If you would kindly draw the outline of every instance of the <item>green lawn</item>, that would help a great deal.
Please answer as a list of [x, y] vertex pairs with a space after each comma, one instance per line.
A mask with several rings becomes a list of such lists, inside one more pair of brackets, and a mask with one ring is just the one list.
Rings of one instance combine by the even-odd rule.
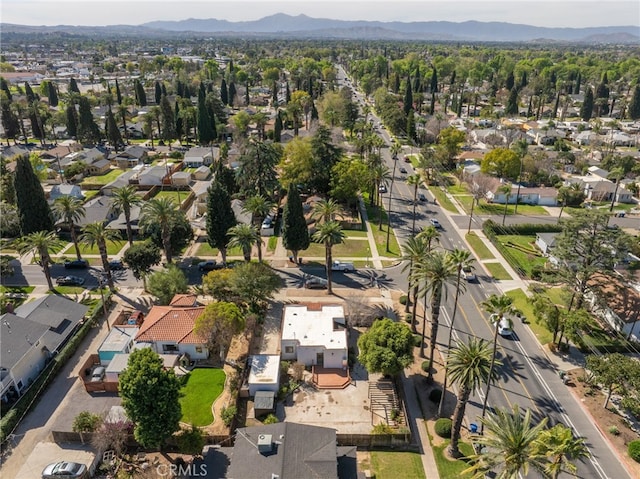
[[535, 235], [498, 235], [497, 240], [502, 244], [515, 260], [520, 268], [525, 272], [527, 277], [531, 278], [533, 269], [537, 267], [543, 267], [547, 260], [534, 244], [535, 240]]
[[492, 276], [497, 280], [511, 280], [513, 279], [503, 266], [499, 263], [483, 263], [483, 264]]
[[541, 345], [550, 343], [552, 340], [552, 334], [543, 326], [536, 322], [531, 304], [527, 301], [527, 297], [525, 293], [522, 289], [517, 289], [506, 292], [505, 294], [514, 300], [513, 305], [524, 314], [527, 320], [528, 325], [534, 333]]
[[[332, 254], [334, 258], [343, 257], [358, 257], [365, 258], [370, 255], [368, 242], [360, 239], [347, 239], [341, 244], [332, 247]], [[307, 249], [300, 253], [301, 256], [312, 257], [325, 257], [325, 246], [322, 244], [312, 242]]]
[[438, 202], [438, 204], [444, 208], [448, 211], [455, 213], [459, 213], [458, 209], [455, 206], [451, 201], [446, 194], [440, 187], [434, 186], [430, 186], [429, 189], [434, 196]]
[[459, 184], [453, 184], [447, 187], [447, 190], [450, 194], [455, 195], [468, 195], [469, 193], [468, 189], [462, 184], [457, 183]]
[[212, 405], [216, 398], [222, 393], [226, 376], [222, 369], [206, 368], [196, 368], [190, 373], [186, 379], [186, 383], [181, 390], [182, 396], [180, 400], [182, 415], [181, 421], [199, 427], [208, 425], [213, 422]]
[[277, 236], [271, 236], [268, 238], [267, 247], [267, 251], [274, 252], [277, 246], [278, 238]]
[[34, 291], [35, 287], [36, 286], [18, 286], [10, 287], [2, 285], [0, 285], [0, 293], [13, 293], [30, 294]]
[[[488, 203], [482, 199], [479, 204], [474, 205], [474, 214], [503, 215], [505, 207], [501, 204]], [[546, 209], [541, 206], [519, 204], [517, 210], [517, 214], [524, 215], [535, 215], [548, 216], [549, 214]], [[456, 195], [456, 199], [460, 202], [466, 212], [470, 213], [471, 209], [472, 195]], [[507, 215], [511, 215], [515, 214], [515, 205], [507, 205]]]
[[378, 255], [383, 256], [400, 256], [401, 252], [400, 247], [392, 231], [389, 236], [389, 251], [386, 251], [387, 227], [387, 215], [383, 208], [381, 212], [382, 218], [382, 229], [378, 228], [379, 221], [378, 216], [378, 208], [369, 206], [369, 204], [365, 202], [366, 206], [368, 219], [368, 223], [367, 227], [370, 228], [374, 236], [378, 251]]
[[83, 192], [84, 197], [84, 201], [85, 203], [92, 199], [100, 194], [100, 190], [87, 190]]
[[72, 295], [81, 294], [85, 291], [85, 288], [81, 286], [54, 286], [54, 289], [50, 290], [49, 293], [50, 294]]
[[126, 171], [118, 168], [111, 170], [107, 173], [103, 175], [91, 176], [84, 178], [81, 184], [94, 184], [105, 185], [117, 179], [121, 175]]
[[465, 457], [474, 454], [472, 446], [468, 443], [460, 442], [459, 446], [464, 458], [456, 460], [449, 459], [446, 454], [446, 449], [451, 441], [446, 440], [442, 445], [432, 447], [437, 465], [439, 476], [442, 479], [463, 479], [472, 477], [468, 474], [462, 475], [462, 471], [468, 468], [470, 464], [465, 461]]
[[[215, 257], [219, 254], [219, 250], [217, 248], [213, 248], [206, 242], [202, 242], [204, 243], [200, 243], [196, 250], [195, 255], [198, 256], [211, 256]], [[236, 248], [231, 248], [227, 250], [227, 256], [242, 256], [243, 254], [241, 248], [235, 247]]]
[[367, 238], [367, 231], [357, 230], [343, 230], [347, 238]]
[[177, 205], [179, 204], [187, 198], [190, 192], [184, 191], [160, 191], [153, 197], [156, 199], [164, 198], [168, 198], [172, 201]]
[[472, 232], [467, 234], [466, 235], [466, 239], [469, 243], [476, 254], [480, 260], [490, 259], [494, 259], [495, 257], [484, 243], [482, 239], [476, 235], [477, 234]]
[[425, 479], [424, 472], [419, 454], [411, 452], [401, 452], [371, 451], [371, 466], [376, 479]]
[[[118, 254], [127, 243], [127, 240], [116, 240], [115, 242], [107, 241], [107, 254], [112, 256]], [[80, 243], [80, 248], [81, 254], [92, 255], [99, 255], [100, 253], [97, 245], [95, 244], [91, 247], [85, 244]], [[73, 247], [66, 252], [71, 256], [74, 255], [74, 251]]]

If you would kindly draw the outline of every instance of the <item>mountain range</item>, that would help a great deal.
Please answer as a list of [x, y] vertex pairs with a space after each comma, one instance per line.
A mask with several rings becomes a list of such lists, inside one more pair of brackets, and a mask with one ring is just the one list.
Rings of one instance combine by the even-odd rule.
[[101, 27], [87, 27], [63, 25], [57, 26], [25, 26], [1, 23], [1, 33], [52, 33], [56, 32], [74, 35], [178, 36], [240, 36], [263, 37], [333, 39], [453, 41], [502, 42], [542, 42], [603, 43], [640, 43], [640, 26], [621, 26], [574, 28], [555, 28], [498, 22], [487, 22], [469, 21], [460, 23], [441, 21], [404, 22], [350, 21], [311, 17], [304, 15], [293, 16], [280, 13], [252, 21], [234, 22], [216, 19], [192, 19], [173, 21], [155, 21], [136, 26], [120, 25]]

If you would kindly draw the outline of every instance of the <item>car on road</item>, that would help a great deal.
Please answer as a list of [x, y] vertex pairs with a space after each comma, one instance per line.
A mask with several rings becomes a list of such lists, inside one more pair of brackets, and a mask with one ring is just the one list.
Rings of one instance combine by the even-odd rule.
[[331, 267], [332, 271], [353, 272], [355, 271], [355, 267], [353, 263], [349, 262], [334, 261]]
[[428, 201], [427, 200], [426, 196], [422, 193], [419, 193], [418, 196], [419, 201], [424, 202]]
[[46, 466], [41, 475], [42, 479], [58, 479], [62, 478], [75, 479], [88, 479], [89, 477], [87, 466], [83, 464], [65, 461], [60, 461], [62, 462], [53, 463]]
[[326, 289], [328, 286], [328, 281], [322, 278], [316, 277], [311, 277], [307, 279], [306, 279], [304, 284], [305, 288], [310, 289]]
[[409, 163], [411, 162], [411, 158], [409, 156], [405, 156], [404, 158], [404, 162]]
[[67, 275], [69, 276], [61, 276], [56, 279], [56, 284], [60, 286], [79, 286], [84, 285], [85, 279], [77, 276]]
[[462, 268], [462, 273], [464, 277], [467, 282], [475, 282], [477, 281], [477, 277], [470, 266], [466, 266]]
[[498, 326], [498, 332], [501, 336], [506, 337], [511, 337], [513, 334], [510, 321], [506, 318], [502, 318], [499, 323]]
[[122, 270], [126, 269], [122, 261], [118, 259], [114, 260], [109, 261], [109, 266], [110, 270], [114, 271], [118, 270]]
[[437, 219], [433, 218], [432, 218], [428, 221], [430, 221], [431, 225], [438, 229], [442, 229], [442, 226]]
[[222, 263], [219, 263], [215, 260], [206, 260], [208, 261], [203, 261], [198, 263], [198, 267], [199, 271], [211, 271], [216, 269], [220, 269], [223, 267]]
[[383, 184], [379, 186], [378, 191], [381, 193], [387, 193], [387, 190], [386, 185]]
[[84, 269], [88, 268], [89, 264], [87, 260], [83, 259], [79, 259], [75, 260], [68, 260], [64, 262], [64, 267], [67, 269]]
[[402, 167], [400, 168], [399, 169], [400, 173], [405, 174], [407, 174], [407, 169], [403, 167]]

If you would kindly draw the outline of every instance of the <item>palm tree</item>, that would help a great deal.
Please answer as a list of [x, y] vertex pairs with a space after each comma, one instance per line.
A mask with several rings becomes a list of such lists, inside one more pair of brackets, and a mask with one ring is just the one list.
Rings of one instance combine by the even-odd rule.
[[[420, 293], [426, 299], [430, 294], [431, 302], [431, 320], [430, 343], [429, 370], [427, 380], [431, 381], [433, 377], [433, 372], [431, 367], [433, 363], [439, 323], [440, 310], [443, 294], [446, 290], [447, 285], [451, 285], [455, 284], [456, 274], [456, 266], [451, 260], [448, 253], [441, 251], [432, 251], [418, 266], [416, 277], [424, 281], [424, 285]], [[423, 322], [421, 352], [421, 356], [424, 357], [424, 340], [426, 325], [426, 307]]]
[[328, 285], [328, 294], [332, 294], [332, 278], [331, 274], [332, 258], [332, 246], [343, 243], [345, 235], [340, 224], [334, 220], [321, 224], [315, 233], [313, 234], [312, 239], [317, 242], [325, 244], [325, 263]]
[[62, 221], [68, 226], [76, 254], [78, 260], [82, 259], [80, 249], [78, 244], [76, 228], [76, 223], [86, 216], [86, 210], [81, 200], [72, 196], [61, 196], [55, 200], [52, 206], [53, 213], [57, 220]]
[[156, 224], [160, 225], [162, 243], [167, 263], [172, 264], [171, 227], [178, 214], [178, 210], [176, 204], [168, 197], [151, 199], [142, 206], [141, 215], [141, 222], [143, 225]]
[[505, 225], [506, 217], [508, 209], [509, 198], [511, 191], [511, 185], [509, 184], [504, 184], [497, 189], [497, 192], [501, 193], [505, 195], [505, 204], [503, 212], [502, 225], [503, 226]]
[[137, 195], [137, 191], [134, 185], [127, 185], [113, 190], [113, 194], [112, 196], [113, 200], [112, 205], [117, 214], [123, 213], [125, 218], [127, 235], [128, 241], [130, 245], [133, 245], [133, 234], [131, 226], [131, 208], [136, 205], [139, 205], [142, 201], [141, 197]]
[[[258, 227], [272, 210], [275, 208], [276, 204], [265, 197], [261, 195], [256, 195], [247, 199], [244, 205], [243, 210], [248, 213], [251, 213], [253, 223]], [[261, 236], [256, 243], [258, 252], [258, 258], [259, 262], [262, 262], [262, 240]]]
[[[470, 336], [468, 343], [457, 342], [456, 347], [450, 351], [446, 361], [447, 373], [458, 387], [457, 403], [453, 416], [451, 442], [448, 448], [448, 454], [454, 458], [461, 457], [458, 444], [467, 403], [472, 392], [483, 383], [489, 380], [489, 376], [491, 357], [491, 350], [488, 343], [482, 339]], [[443, 388], [443, 398], [446, 393], [446, 388]]]
[[398, 159], [398, 154], [400, 153], [402, 149], [402, 145], [396, 140], [390, 147], [390, 151], [391, 155], [394, 159]]
[[387, 185], [391, 179], [391, 173], [389, 168], [385, 165], [380, 164], [373, 167], [370, 171], [373, 189], [370, 200], [370, 205], [380, 205], [380, 193], [379, 189], [381, 185]]
[[25, 236], [19, 239], [16, 244], [16, 248], [20, 255], [31, 254], [38, 257], [38, 261], [44, 273], [50, 290], [53, 289], [50, 268], [51, 260], [50, 251], [61, 246], [62, 242], [57, 237], [54, 232], [38, 231]]
[[239, 247], [242, 249], [245, 261], [248, 262], [251, 260], [251, 250], [254, 244], [257, 244], [261, 239], [258, 231], [255, 226], [247, 224], [239, 224], [232, 227], [227, 231], [230, 238], [229, 247]]
[[325, 223], [333, 221], [338, 217], [342, 218], [344, 213], [342, 208], [336, 201], [332, 199], [326, 200], [322, 199], [315, 204], [313, 209], [312, 216], [317, 219]]
[[[501, 321], [506, 318], [507, 315], [514, 315], [518, 313], [518, 311], [513, 305], [513, 300], [510, 296], [493, 294], [482, 303], [483, 308], [490, 314], [490, 320], [494, 326], [493, 349], [493, 356], [491, 366], [491, 376], [495, 367], [497, 346], [497, 341], [498, 333]], [[488, 397], [490, 389], [490, 382], [487, 382], [483, 403], [482, 414], [482, 418], [485, 417], [488, 401]], [[481, 429], [481, 433], [484, 425], [482, 422]]]
[[534, 446], [541, 432], [545, 427], [548, 418], [543, 418], [538, 424], [532, 426], [531, 411], [527, 409], [523, 417], [520, 412], [519, 407], [515, 405], [512, 413], [506, 410], [498, 409], [495, 414], [491, 414], [481, 422], [486, 426], [486, 432], [482, 435], [475, 437], [474, 441], [482, 448], [482, 452], [468, 457], [473, 465], [461, 473], [466, 474], [472, 473], [472, 479], [484, 479], [487, 472], [496, 471], [498, 479], [515, 479], [522, 476], [527, 476], [530, 467], [545, 475], [546, 462], [545, 457], [535, 453]]
[[562, 424], [557, 424], [549, 429], [542, 430], [534, 444], [534, 448], [535, 454], [548, 458], [548, 463], [545, 469], [546, 474], [552, 479], [557, 479], [562, 471], [575, 476], [578, 467], [570, 461], [590, 457], [590, 453], [585, 443], [585, 439], [580, 437], [575, 437], [572, 430]]
[[[423, 255], [424, 259], [433, 248], [434, 243], [439, 243], [440, 233], [434, 226], [431, 225], [419, 231], [421, 232], [415, 237], [426, 242], [426, 246], [427, 254]], [[413, 296], [412, 301], [414, 306], [412, 312], [412, 323], [416, 325], [417, 308], [418, 290], [418, 286], [420, 282], [419, 279], [414, 282]]]
[[[460, 292], [467, 290], [461, 282], [463, 270], [469, 268], [473, 268], [472, 263], [475, 261], [470, 252], [471, 251], [456, 248], [449, 253], [450, 258], [456, 269], [456, 290], [454, 300], [454, 304], [449, 332], [447, 350], [447, 354], [449, 354], [451, 350], [451, 346], [457, 310], [458, 300]], [[448, 362], [445, 366], [445, 375], [440, 403], [439, 402], [438, 416], [442, 418], [444, 399], [447, 387], [447, 372]]]
[[406, 184], [414, 187], [413, 198], [413, 202], [412, 225], [412, 235], [416, 234], [415, 233], [416, 213], [417, 201], [417, 197], [418, 189], [422, 183], [422, 179], [421, 175], [417, 174], [409, 175], [406, 180]]
[[127, 126], [127, 117], [129, 114], [128, 104], [124, 102], [116, 106], [116, 112], [120, 117], [122, 121], [122, 124], [125, 142], [128, 144], [129, 142], [129, 136]]
[[110, 289], [114, 290], [114, 285], [108, 258], [107, 246], [107, 242], [110, 241], [114, 243], [120, 239], [120, 234], [117, 230], [107, 229], [104, 223], [100, 221], [88, 224], [84, 229], [83, 233], [80, 237], [80, 241], [86, 244], [90, 247], [97, 245], [99, 250], [103, 267], [107, 277], [107, 282]]
[[416, 308], [418, 292], [418, 281], [414, 281], [418, 264], [426, 258], [430, 251], [429, 243], [423, 237], [418, 236], [414, 237], [410, 237], [402, 247], [404, 253], [403, 260], [409, 262], [404, 264], [402, 272], [408, 271], [408, 299], [407, 297], [405, 312], [408, 312], [409, 304], [413, 304], [413, 309], [411, 325], [413, 333], [416, 333]]

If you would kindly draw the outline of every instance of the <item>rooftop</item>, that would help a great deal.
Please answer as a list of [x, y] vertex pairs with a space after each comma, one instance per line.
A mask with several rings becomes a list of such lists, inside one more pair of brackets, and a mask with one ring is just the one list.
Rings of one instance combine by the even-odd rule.
[[285, 307], [282, 328], [282, 340], [295, 340], [302, 346], [322, 345], [328, 349], [344, 349], [348, 346], [344, 329], [335, 329], [336, 323], [343, 325], [345, 324], [344, 310], [342, 306], [324, 306], [319, 310], [308, 310], [307, 306], [295, 305]]

